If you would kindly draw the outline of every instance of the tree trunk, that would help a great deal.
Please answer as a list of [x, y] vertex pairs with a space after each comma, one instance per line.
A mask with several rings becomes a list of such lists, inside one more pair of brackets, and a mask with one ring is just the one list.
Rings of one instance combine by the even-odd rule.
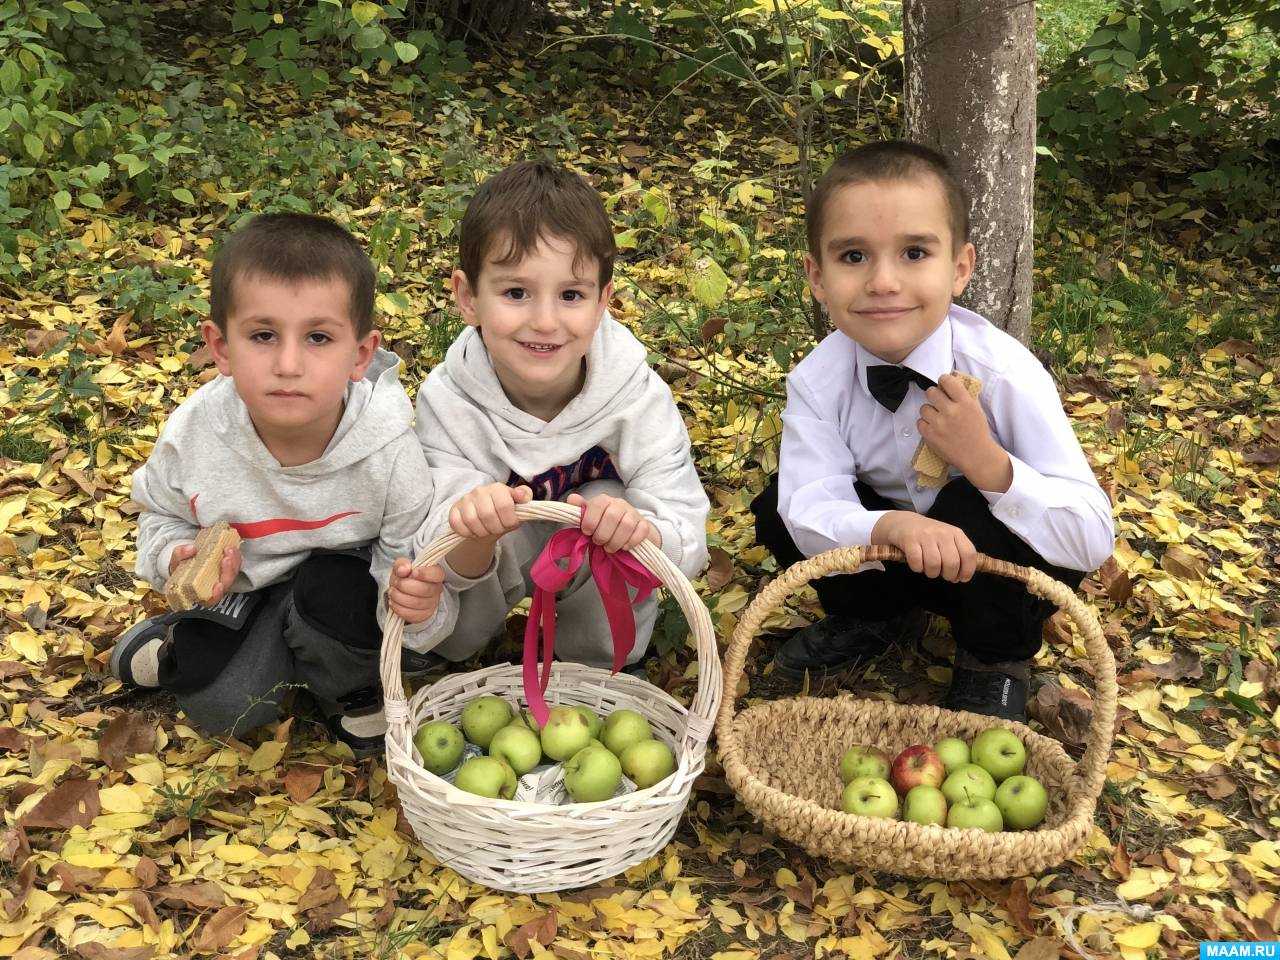
[[906, 125], [910, 139], [937, 148], [951, 159], [970, 196], [971, 236], [978, 254], [974, 276], [961, 302], [1025, 343], [1030, 326], [1033, 240], [1032, 210], [1035, 151], [1036, 87], [1035, 0], [905, 0], [904, 15]]

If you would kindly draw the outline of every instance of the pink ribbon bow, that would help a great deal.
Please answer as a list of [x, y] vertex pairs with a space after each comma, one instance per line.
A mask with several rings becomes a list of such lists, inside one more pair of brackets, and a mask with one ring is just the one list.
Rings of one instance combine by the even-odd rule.
[[[555, 594], [571, 581], [586, 557], [603, 604], [612, 635], [614, 650], [613, 673], [622, 668], [635, 643], [635, 627], [632, 604], [646, 598], [662, 582], [626, 550], [610, 554], [577, 529], [567, 528], [554, 534], [530, 569], [535, 587], [524, 637], [523, 664], [524, 692], [529, 708], [540, 726], [545, 724], [549, 711], [543, 695], [548, 685], [553, 657], [556, 625]], [[543, 634], [541, 679], [537, 670], [539, 625]], [[634, 601], [630, 598], [628, 586], [637, 590]]]

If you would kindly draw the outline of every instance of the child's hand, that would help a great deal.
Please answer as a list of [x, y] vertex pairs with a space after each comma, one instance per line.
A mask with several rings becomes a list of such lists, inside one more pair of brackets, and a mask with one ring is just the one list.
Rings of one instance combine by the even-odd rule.
[[595, 543], [603, 547], [608, 553], [633, 549], [646, 539], [661, 547], [661, 538], [654, 526], [646, 519], [626, 500], [605, 495], [599, 495], [588, 501], [575, 492], [565, 499], [570, 506], [585, 507], [579, 529]]
[[[211, 607], [217, 604], [230, 589], [240, 570], [241, 564], [241, 556], [239, 547], [226, 547], [221, 561], [219, 580], [211, 593], [207, 606]], [[193, 543], [185, 543], [177, 546], [172, 552], [169, 567], [169, 574], [172, 575], [179, 565], [196, 554], [196, 549]]]
[[408, 624], [423, 623], [435, 613], [442, 593], [445, 574], [443, 567], [437, 564], [414, 567], [408, 558], [398, 558], [393, 565], [387, 596], [388, 607]]
[[449, 521], [452, 531], [467, 540], [495, 540], [505, 534], [518, 528], [521, 522], [515, 512], [515, 505], [532, 501], [532, 490], [526, 486], [510, 487], [500, 483], [493, 483], [475, 488], [455, 502], [449, 513]]
[[940, 576], [950, 582], [969, 582], [976, 570], [978, 552], [968, 537], [960, 528], [908, 511], [893, 510], [886, 513], [875, 525], [872, 531], [872, 543], [896, 546], [903, 551], [907, 563], [911, 570], [935, 578]]
[[946, 374], [939, 379], [938, 385], [926, 391], [927, 402], [921, 407], [917, 427], [923, 440], [944, 460], [957, 468], [980, 490], [1005, 492], [1012, 481], [1012, 468], [1007, 454], [993, 438], [979, 400], [969, 393], [961, 379], [953, 374]]

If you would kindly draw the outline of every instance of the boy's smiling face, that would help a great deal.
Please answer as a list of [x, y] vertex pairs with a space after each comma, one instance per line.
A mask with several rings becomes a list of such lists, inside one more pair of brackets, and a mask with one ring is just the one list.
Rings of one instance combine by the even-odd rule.
[[362, 380], [381, 339], [376, 330], [358, 339], [350, 312], [351, 288], [343, 279], [289, 282], [250, 273], [236, 278], [224, 333], [211, 321], [204, 321], [202, 332], [221, 374], [231, 377], [262, 441], [284, 467], [317, 459], [325, 450], [342, 416], [347, 383]]
[[814, 297], [826, 306], [834, 326], [883, 361], [899, 364], [943, 323], [954, 297], [963, 292], [973, 271], [974, 246], [953, 239], [945, 194], [937, 178], [925, 175], [906, 179], [856, 182], [835, 189], [825, 203], [820, 251], [806, 255], [805, 268]]
[[612, 292], [612, 282], [600, 287], [597, 262], [588, 256], [575, 265], [576, 248], [570, 240], [544, 236], [532, 251], [515, 262], [498, 263], [493, 258], [508, 247], [501, 236], [489, 247], [477, 282], [472, 284], [461, 269], [452, 275], [455, 299], [466, 323], [479, 328], [498, 378], [509, 399], [520, 409], [550, 422], [581, 389], [585, 376], [583, 363]]

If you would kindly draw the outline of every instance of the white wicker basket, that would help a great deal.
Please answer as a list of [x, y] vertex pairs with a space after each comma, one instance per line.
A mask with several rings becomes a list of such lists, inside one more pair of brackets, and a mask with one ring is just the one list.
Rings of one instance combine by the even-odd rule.
[[[657, 736], [675, 747], [677, 772], [659, 784], [600, 802], [556, 805], [483, 798], [460, 790], [424, 769], [415, 756], [411, 737], [422, 724], [435, 719], [455, 721], [468, 701], [489, 693], [523, 704], [523, 677], [520, 665], [504, 665], [448, 676], [405, 700], [400, 671], [403, 622], [393, 614], [388, 618], [381, 651], [381, 670], [387, 719], [386, 762], [405, 816], [420, 842], [442, 863], [468, 879], [499, 890], [531, 893], [581, 887], [606, 879], [659, 852], [674, 835], [696, 777], [700, 775], [721, 692], [721, 668], [709, 614], [685, 577], [658, 548], [647, 542], [633, 552], [638, 560], [660, 579], [682, 608], [696, 642], [699, 670], [697, 691], [689, 709], [644, 680], [578, 664], [554, 663], [546, 696], [548, 704], [586, 704], [602, 715], [625, 706], [647, 716]], [[516, 506], [521, 520], [549, 520], [577, 527], [581, 511], [559, 502], [538, 502]], [[449, 533], [426, 547], [414, 565], [438, 562], [461, 541]]]

